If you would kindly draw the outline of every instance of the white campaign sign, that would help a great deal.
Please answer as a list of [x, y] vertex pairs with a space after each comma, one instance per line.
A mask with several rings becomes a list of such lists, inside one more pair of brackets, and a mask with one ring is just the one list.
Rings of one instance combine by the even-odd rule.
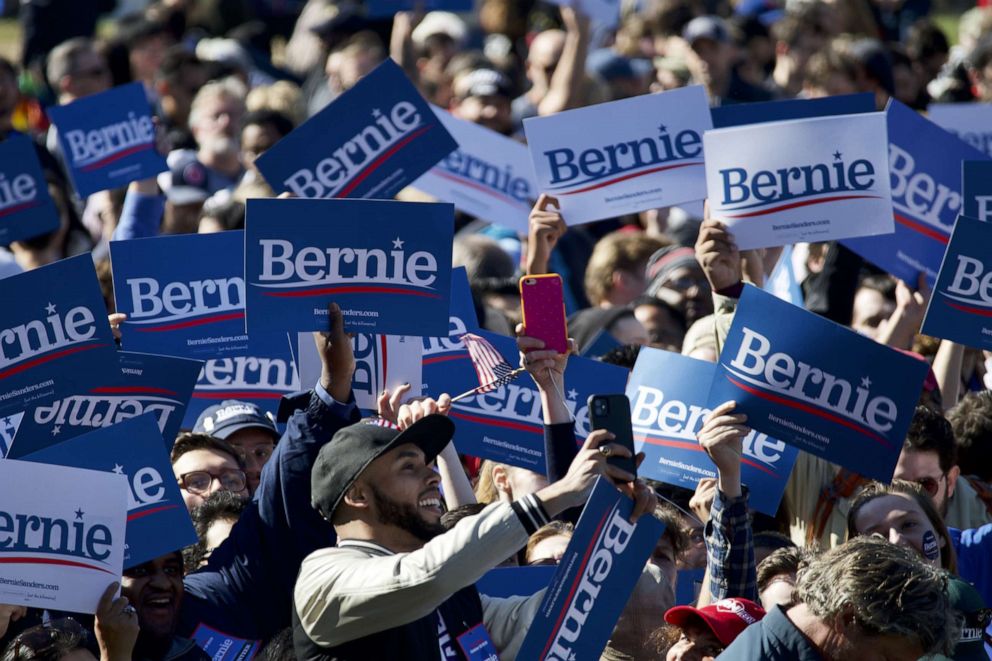
[[703, 163], [702, 135], [713, 126], [703, 87], [694, 86], [656, 94], [651, 94], [525, 120], [525, 130], [540, 190], [558, 198], [564, 220], [571, 226], [640, 211], [704, 199], [706, 193]]
[[819, 241], [893, 233], [894, 223], [890, 186], [888, 144], [885, 114], [881, 112], [765, 123], [710, 131], [704, 136], [707, 188], [712, 216], [724, 222], [731, 228], [740, 249], [780, 246], [802, 241]]
[[930, 120], [942, 128], [958, 136], [960, 139], [986, 154], [992, 156], [992, 104], [986, 103], [950, 103], [946, 104], [933, 104], [928, 107], [927, 115]]
[[554, 4], [573, 7], [578, 11], [588, 16], [595, 28], [611, 29], [619, 25], [621, 0], [549, 0]]
[[459, 147], [413, 183], [413, 187], [431, 195], [440, 201], [452, 203], [460, 210], [486, 221], [502, 225], [523, 234], [527, 234], [529, 212], [537, 196], [537, 186], [533, 173], [533, 168], [526, 146], [479, 125], [455, 118], [444, 110], [434, 107], [437, 117], [458, 143]]
[[[422, 391], [422, 368], [423, 338], [416, 336], [377, 335], [357, 333], [352, 340], [356, 366], [352, 384], [357, 406], [364, 411], [375, 411], [377, 407], [377, 397], [385, 388], [392, 392], [398, 387], [406, 383], [412, 385], [407, 397], [419, 396]], [[297, 342], [301, 383], [310, 388], [319, 381], [321, 373], [320, 358], [311, 333], [297, 333]]]
[[100, 597], [111, 583], [120, 580], [123, 566], [129, 485], [125, 475], [12, 460], [0, 460], [0, 603], [82, 613], [95, 613]]

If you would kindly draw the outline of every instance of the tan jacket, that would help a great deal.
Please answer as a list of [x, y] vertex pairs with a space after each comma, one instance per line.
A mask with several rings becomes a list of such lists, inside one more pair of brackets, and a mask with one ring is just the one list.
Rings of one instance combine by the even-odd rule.
[[[527, 532], [509, 503], [493, 503], [476, 516], [464, 518], [452, 529], [428, 542], [418, 551], [396, 554], [374, 543], [342, 541], [340, 546], [318, 550], [304, 560], [295, 588], [295, 607], [304, 631], [318, 645], [330, 647], [415, 621], [431, 613], [455, 592], [478, 581], [484, 573], [517, 552], [528, 540]], [[543, 598], [543, 590], [532, 596], [500, 599], [481, 596], [484, 624], [503, 661], [514, 659]]]

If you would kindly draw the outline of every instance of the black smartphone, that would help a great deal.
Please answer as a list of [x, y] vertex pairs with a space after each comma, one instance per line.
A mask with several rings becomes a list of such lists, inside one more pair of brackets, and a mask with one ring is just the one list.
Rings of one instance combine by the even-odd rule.
[[626, 395], [620, 394], [593, 395], [588, 398], [588, 405], [591, 430], [604, 429], [612, 433], [615, 437], [614, 442], [627, 448], [631, 452], [631, 457], [612, 456], [607, 459], [608, 463], [628, 472], [636, 477], [636, 470], [634, 442], [631, 421], [630, 403]]

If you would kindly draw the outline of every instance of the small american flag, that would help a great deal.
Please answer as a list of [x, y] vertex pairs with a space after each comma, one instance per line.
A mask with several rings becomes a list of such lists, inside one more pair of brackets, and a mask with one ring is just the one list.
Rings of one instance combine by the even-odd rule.
[[484, 393], [494, 391], [500, 387], [509, 383], [518, 375], [489, 341], [479, 336], [468, 333], [461, 337], [468, 351], [481, 385], [475, 392]]

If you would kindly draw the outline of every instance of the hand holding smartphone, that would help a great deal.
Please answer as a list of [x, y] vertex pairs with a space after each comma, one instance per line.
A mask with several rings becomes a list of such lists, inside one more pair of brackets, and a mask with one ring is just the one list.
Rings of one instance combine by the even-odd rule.
[[558, 274], [524, 275], [519, 282], [524, 331], [524, 335], [542, 340], [547, 350], [553, 350], [565, 355], [569, 351], [562, 284], [561, 278]]
[[607, 458], [607, 463], [615, 466], [635, 476], [637, 475], [633, 434], [632, 430], [630, 406], [628, 396], [622, 394], [594, 395], [589, 397], [588, 403], [591, 430], [604, 429], [612, 433], [615, 437], [612, 442], [626, 447], [630, 452], [631, 457], [624, 457], [612, 455]]

